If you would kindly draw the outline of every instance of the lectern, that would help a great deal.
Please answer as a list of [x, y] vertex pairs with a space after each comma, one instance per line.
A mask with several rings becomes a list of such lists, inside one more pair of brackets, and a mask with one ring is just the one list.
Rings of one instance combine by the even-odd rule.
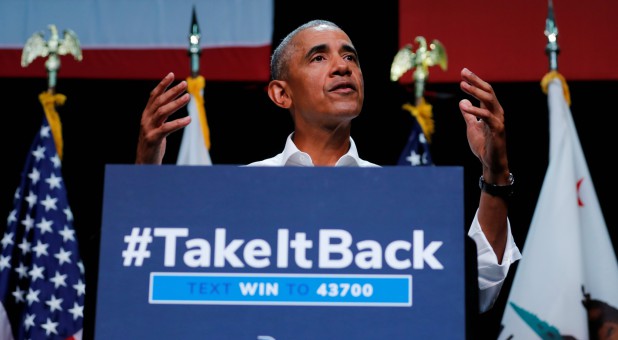
[[464, 246], [467, 228], [464, 224], [462, 167], [384, 167], [378, 168], [202, 166], [183, 166], [107, 165], [105, 177], [96, 314], [95, 338], [103, 339], [466, 339]]

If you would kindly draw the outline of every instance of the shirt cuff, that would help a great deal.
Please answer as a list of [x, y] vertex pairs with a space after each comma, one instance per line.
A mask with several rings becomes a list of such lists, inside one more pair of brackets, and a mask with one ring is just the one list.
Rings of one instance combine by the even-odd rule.
[[507, 218], [507, 226], [508, 230], [506, 248], [501, 263], [498, 263], [496, 254], [487, 239], [478, 221], [478, 209], [468, 233], [468, 235], [476, 242], [477, 252], [478, 273], [479, 295], [479, 308], [481, 313], [490, 309], [494, 304], [500, 292], [502, 286], [510, 268], [511, 264], [521, 259], [521, 253], [514, 241], [511, 230], [510, 222]]

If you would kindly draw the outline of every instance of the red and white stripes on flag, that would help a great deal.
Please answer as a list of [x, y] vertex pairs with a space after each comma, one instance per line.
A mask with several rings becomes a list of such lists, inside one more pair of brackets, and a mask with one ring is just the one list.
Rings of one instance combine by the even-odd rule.
[[550, 139], [549, 162], [544, 181], [508, 299], [507, 305], [503, 315], [500, 339], [555, 339], [562, 338], [589, 339], [589, 337], [601, 339], [613, 332], [618, 332], [618, 264], [608, 231], [597, 197], [567, 100], [568, 88], [562, 76], [555, 71], [545, 77], [543, 83], [548, 84], [548, 98], [550, 121]]
[[0, 30], [0, 77], [47, 77], [43, 58], [38, 58], [26, 68], [21, 66], [21, 54], [27, 39], [36, 32], [44, 32], [45, 38], [49, 37], [48, 25], [55, 24], [61, 36], [64, 29], [71, 29], [78, 35], [84, 58], [80, 63], [68, 55], [62, 56], [60, 74], [68, 78], [159, 79], [169, 72], [174, 72], [178, 78], [187, 78], [190, 73], [190, 62], [188, 52], [192, 12], [194, 6], [201, 33], [200, 44], [202, 51], [200, 59], [200, 73], [209, 80], [228, 81], [269, 81], [269, 62], [274, 22], [274, 0], [238, 0], [232, 1], [210, 0], [180, 0], [168, 1], [134, 0], [129, 1], [115, 0], [100, 1], [94, 0], [52, 0], [48, 1], [32, 0], [0, 1], [0, 21], [5, 29]]

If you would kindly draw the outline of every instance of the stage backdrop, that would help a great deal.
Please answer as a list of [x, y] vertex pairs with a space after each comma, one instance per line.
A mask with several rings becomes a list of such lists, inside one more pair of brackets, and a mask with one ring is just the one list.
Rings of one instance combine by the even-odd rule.
[[[449, 63], [447, 71], [443, 71], [436, 66], [430, 69], [430, 82], [456, 82], [460, 80], [459, 72], [465, 65], [489, 82], [512, 81], [539, 81], [548, 70], [549, 64], [545, 51], [547, 40], [544, 34], [545, 22], [548, 12], [548, 1], [494, 1], [472, 0], [465, 1], [453, 0], [425, 1], [419, 0], [399, 0], [400, 31], [399, 36], [400, 47], [413, 42], [416, 36], [423, 36], [429, 41], [437, 39], [445, 45]], [[618, 2], [605, 0], [554, 0], [553, 5], [558, 31], [558, 43], [561, 49], [558, 60], [558, 68], [568, 81], [589, 80], [618, 80], [618, 69], [616, 62], [618, 55], [618, 44], [614, 43], [618, 33], [616, 18], [618, 11]], [[411, 72], [401, 77], [404, 82], [412, 82]]]
[[201, 36], [200, 45], [203, 49], [200, 61], [201, 74], [210, 81], [267, 81], [269, 77], [269, 60], [274, 21], [274, 0], [246, 0], [230, 1], [208, 0], [180, 0], [168, 1], [134, 0], [129, 1], [63, 0], [42, 1], [38, 0], [22, 0], [18, 1], [0, 1], [0, 18], [3, 28], [0, 32], [0, 77], [46, 77], [44, 62], [46, 58], [37, 58], [30, 66], [23, 68], [20, 63], [22, 51], [28, 38], [37, 32], [42, 32], [48, 41], [50, 36], [48, 25], [55, 24], [62, 39], [64, 29], [70, 29], [78, 35], [83, 51], [83, 61], [77, 62], [71, 55], [61, 56], [61, 73], [63, 78], [161, 79], [168, 71], [174, 71], [177, 77], [185, 78], [191, 73], [188, 52], [193, 5], [195, 9]]

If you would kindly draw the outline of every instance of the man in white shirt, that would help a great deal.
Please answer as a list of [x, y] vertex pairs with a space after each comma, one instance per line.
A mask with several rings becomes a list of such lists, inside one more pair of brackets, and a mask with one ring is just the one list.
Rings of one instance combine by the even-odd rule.
[[[356, 50], [347, 34], [332, 22], [315, 20], [302, 25], [290, 33], [274, 51], [271, 60], [271, 80], [268, 86], [268, 95], [275, 104], [290, 111], [294, 124], [294, 132], [289, 135], [283, 152], [271, 158], [249, 164], [249, 166], [379, 166], [360, 158], [350, 132], [352, 120], [360, 114], [364, 99], [364, 82]], [[511, 264], [522, 257], [514, 242], [507, 216], [507, 199], [512, 189], [513, 179], [508, 166], [503, 110], [490, 85], [465, 68], [461, 72], [460, 88], [480, 101], [480, 107], [474, 107], [468, 99], [461, 100], [459, 106], [467, 126], [467, 137], [471, 149], [481, 162], [482, 168], [480, 204], [468, 234], [476, 242], [478, 263], [479, 307], [481, 312], [489, 310], [497, 298]], [[167, 136], [191, 123], [189, 116], [168, 121], [169, 116], [189, 102], [185, 80], [168, 89], [174, 79], [173, 73], [169, 73], [152, 92], [142, 116], [136, 159], [136, 164], [161, 164], [165, 150]]]

